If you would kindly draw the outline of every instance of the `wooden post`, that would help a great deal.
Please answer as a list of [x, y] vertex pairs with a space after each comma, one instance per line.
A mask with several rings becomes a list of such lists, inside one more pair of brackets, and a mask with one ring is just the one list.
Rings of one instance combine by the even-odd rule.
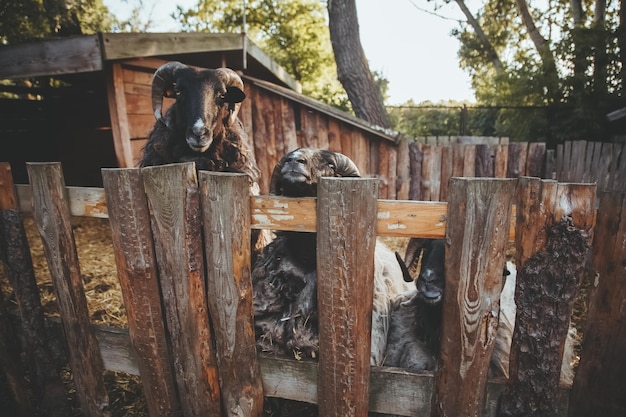
[[397, 159], [396, 190], [397, 190], [396, 197], [399, 200], [409, 200], [410, 171], [409, 143], [408, 140], [401, 140], [398, 145]]
[[321, 178], [318, 187], [317, 269], [320, 352], [318, 382], [319, 415], [343, 417], [367, 415], [369, 388], [371, 337], [371, 319], [373, 296], [374, 255], [376, 219], [376, 198], [377, 184], [375, 179], [337, 178]]
[[63, 175], [60, 163], [28, 163], [27, 168], [32, 189], [33, 205], [33, 216], [43, 242], [44, 250], [50, 271], [66, 338], [70, 365], [74, 379], [74, 383], [82, 410], [87, 416], [109, 416], [109, 399], [105, 388], [103, 374], [103, 365], [97, 341], [90, 327], [89, 316], [71, 224]]
[[55, 364], [55, 355], [48, 342], [44, 315], [32, 262], [30, 250], [23, 222], [23, 217], [19, 210], [10, 165], [6, 163], [0, 163], [0, 251], [6, 266], [6, 272], [14, 292], [21, 318], [21, 325], [24, 341], [24, 348], [30, 373], [29, 377], [34, 396], [35, 408], [45, 410], [52, 416], [67, 416], [71, 409], [65, 400], [65, 389], [60, 377], [61, 367]]
[[626, 196], [623, 192], [602, 192], [600, 196], [600, 203], [593, 247], [593, 266], [597, 273], [590, 300], [587, 323], [583, 341], [581, 359], [570, 395], [569, 417], [579, 417], [593, 415], [614, 417], [626, 415], [626, 362], [624, 353], [626, 349], [626, 308], [626, 275], [624, 267], [626, 262]]
[[112, 234], [112, 240], [118, 275], [127, 315], [130, 338], [136, 354], [149, 416], [173, 416], [181, 412], [176, 392], [176, 385], [172, 369], [167, 333], [163, 319], [155, 254], [150, 225], [150, 215], [143, 185], [143, 180], [139, 169], [103, 169], [102, 174]]
[[260, 417], [263, 413], [263, 390], [259, 366], [257, 362], [253, 320], [253, 300], [250, 259], [250, 211], [249, 178], [243, 174], [208, 172], [200, 172], [200, 189], [207, 264], [207, 283], [208, 304], [216, 340], [216, 353], [221, 376], [221, 390], [226, 416], [245, 416]]
[[148, 199], [162, 294], [174, 361], [174, 370], [181, 407], [185, 416], [194, 417], [220, 416], [220, 397], [216, 359], [212, 344], [206, 293], [202, 247], [199, 195], [194, 164], [186, 163], [143, 168], [142, 172], [146, 194]]
[[496, 336], [499, 314], [499, 299], [503, 284], [503, 272], [513, 197], [516, 181], [505, 179], [452, 178], [450, 183], [446, 237], [446, 289], [443, 301], [443, 320], [439, 369], [435, 375], [435, 389], [431, 416], [481, 416], [484, 402], [488, 368]]
[[513, 337], [510, 358], [509, 381], [498, 406], [498, 416], [553, 416], [559, 414], [560, 392], [559, 385], [563, 353], [573, 306], [585, 265], [594, 221], [595, 184], [566, 184], [535, 178], [521, 178], [518, 196], [516, 230], [516, 245], [517, 273], [515, 299], [517, 307], [515, 331]]

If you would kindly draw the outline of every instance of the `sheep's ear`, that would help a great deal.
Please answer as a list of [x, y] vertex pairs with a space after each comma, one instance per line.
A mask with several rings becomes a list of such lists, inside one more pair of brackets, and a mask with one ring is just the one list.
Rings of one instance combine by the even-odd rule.
[[224, 97], [224, 100], [229, 103], [239, 103], [243, 101], [246, 97], [245, 93], [240, 89], [234, 86], [230, 86], [226, 88], [226, 93]]

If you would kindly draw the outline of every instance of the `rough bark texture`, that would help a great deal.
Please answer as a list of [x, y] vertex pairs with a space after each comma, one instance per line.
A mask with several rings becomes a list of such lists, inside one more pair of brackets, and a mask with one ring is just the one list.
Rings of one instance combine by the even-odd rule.
[[571, 218], [564, 216], [560, 222], [547, 229], [547, 245], [527, 260], [517, 274], [517, 282], [515, 297], [517, 306], [516, 327], [512, 342], [511, 355], [510, 382], [502, 397], [497, 416], [553, 416], [558, 414], [559, 396], [560, 392], [558, 388], [563, 350], [563, 344], [554, 341], [565, 340], [574, 301], [590, 247], [588, 233], [573, 226]]
[[329, 0], [328, 7], [330, 36], [337, 67], [338, 78], [347, 93], [356, 116], [371, 123], [387, 128], [391, 128], [391, 122], [384, 106], [384, 100], [382, 94], [371, 73], [359, 37], [359, 28], [355, 0]]

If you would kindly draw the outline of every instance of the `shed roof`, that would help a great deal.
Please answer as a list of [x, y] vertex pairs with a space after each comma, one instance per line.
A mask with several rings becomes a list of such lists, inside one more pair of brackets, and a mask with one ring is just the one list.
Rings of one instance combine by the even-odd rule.
[[0, 46], [0, 79], [17, 79], [44, 76], [53, 76], [102, 71], [109, 62], [139, 58], [157, 58], [167, 60], [179, 60], [191, 65], [207, 68], [207, 62], [222, 61], [224, 65], [237, 70], [245, 70], [246, 74], [252, 75], [297, 91], [301, 91], [299, 83], [249, 39], [245, 35], [221, 33], [100, 33], [100, 34], [38, 40], [14, 45]]

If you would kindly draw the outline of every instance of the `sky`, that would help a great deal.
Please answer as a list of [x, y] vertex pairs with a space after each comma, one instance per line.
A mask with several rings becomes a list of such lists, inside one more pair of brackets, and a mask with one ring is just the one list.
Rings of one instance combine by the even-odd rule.
[[[395, 105], [404, 103], [410, 99], [417, 103], [429, 100], [434, 103], [444, 100], [462, 100], [475, 101], [468, 74], [459, 68], [457, 53], [460, 43], [450, 35], [451, 30], [459, 26], [458, 21], [464, 17], [454, 2], [447, 4], [441, 1], [442, 7], [433, 15], [433, 2], [422, 0], [356, 0], [362, 46], [368, 59], [371, 70], [380, 71], [389, 81], [389, 98], [386, 104]], [[149, 31], [158, 32], [177, 31], [177, 23], [170, 16], [178, 4], [187, 9], [197, 4], [197, 0], [143, 0], [144, 9], [154, 23]], [[120, 19], [128, 18], [131, 9], [140, 0], [103, 0], [105, 5]]]

